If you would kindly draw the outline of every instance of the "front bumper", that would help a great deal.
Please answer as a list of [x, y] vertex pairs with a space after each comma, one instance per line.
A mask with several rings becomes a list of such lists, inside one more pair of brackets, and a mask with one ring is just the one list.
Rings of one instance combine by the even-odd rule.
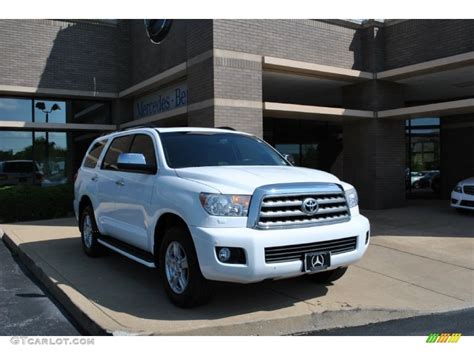
[[[196, 249], [201, 271], [204, 277], [210, 280], [244, 283], [258, 282], [263, 280], [293, 277], [302, 275], [303, 262], [299, 260], [286, 262], [266, 264], [265, 259], [265, 248], [270, 247], [318, 242], [357, 236], [356, 250], [340, 254], [332, 255], [330, 269], [348, 265], [356, 262], [361, 259], [367, 249], [369, 243], [365, 243], [367, 233], [370, 229], [369, 221], [361, 215], [351, 217], [350, 221], [337, 224], [316, 226], [303, 228], [264, 230], [248, 228], [211, 228], [191, 227], [190, 229]], [[217, 258], [215, 251], [216, 246], [243, 248], [246, 254], [246, 265], [221, 263]]]
[[[464, 194], [466, 193], [460, 193], [453, 191], [451, 194], [451, 206], [455, 208], [461, 208], [470, 210], [474, 210], [474, 195]], [[462, 205], [464, 204], [469, 204], [467, 205]]]

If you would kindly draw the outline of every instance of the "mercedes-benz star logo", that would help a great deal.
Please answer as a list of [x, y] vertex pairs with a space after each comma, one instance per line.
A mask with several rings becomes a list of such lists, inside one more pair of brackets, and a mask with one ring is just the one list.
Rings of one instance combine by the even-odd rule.
[[311, 264], [312, 268], [314, 268], [319, 267], [324, 265], [324, 256], [320, 254], [319, 255], [315, 255], [311, 257]]
[[316, 199], [311, 197], [304, 199], [301, 206], [301, 210], [308, 215], [313, 215], [317, 213], [319, 208], [319, 205]]

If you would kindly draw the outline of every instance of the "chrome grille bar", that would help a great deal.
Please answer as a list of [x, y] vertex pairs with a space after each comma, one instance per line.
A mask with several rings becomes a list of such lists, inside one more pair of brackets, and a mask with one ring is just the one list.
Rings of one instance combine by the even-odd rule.
[[[281, 184], [267, 185], [257, 188], [254, 193], [250, 205], [247, 225], [251, 228], [265, 229], [280, 228], [297, 228], [324, 224], [341, 223], [350, 220], [350, 210], [347, 205], [344, 192], [340, 185], [333, 183], [289, 183]], [[313, 210], [310, 211], [303, 206], [305, 200], [312, 202], [312, 206]]]

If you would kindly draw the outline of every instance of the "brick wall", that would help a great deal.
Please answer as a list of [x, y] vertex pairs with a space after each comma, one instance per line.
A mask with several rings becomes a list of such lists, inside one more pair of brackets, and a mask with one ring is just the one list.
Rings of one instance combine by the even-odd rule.
[[112, 92], [118, 91], [128, 80], [128, 26], [120, 21], [117, 25], [47, 20], [0, 20], [0, 85], [9, 85], [61, 89]]
[[148, 38], [145, 31], [143, 20], [134, 20], [126, 22], [130, 22], [131, 34], [131, 66], [130, 70], [131, 84], [135, 84], [162, 72], [212, 48], [212, 20], [174, 20], [167, 36], [160, 44], [154, 44]]
[[474, 51], [474, 21], [470, 20], [408, 20], [384, 28], [384, 52], [385, 70], [390, 69], [459, 54], [471, 51]]
[[214, 48], [229, 50], [310, 62], [339, 67], [361, 69], [364, 65], [362, 55], [362, 48], [361, 37], [356, 29], [344, 27], [313, 20], [214, 20]]

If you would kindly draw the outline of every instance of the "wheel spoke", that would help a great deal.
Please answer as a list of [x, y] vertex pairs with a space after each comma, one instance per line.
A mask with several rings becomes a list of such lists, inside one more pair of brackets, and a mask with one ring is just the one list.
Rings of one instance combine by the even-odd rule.
[[188, 264], [187, 257], [185, 256], [181, 259], [180, 264], [180, 265], [182, 269], [186, 269], [188, 268]]
[[175, 258], [179, 258], [180, 255], [178, 243], [174, 242], [173, 245], [173, 253]]
[[177, 289], [179, 285], [178, 286], [179, 280], [179, 278], [177, 274], [175, 273], [172, 278], [171, 283], [173, 287], [173, 288]]
[[183, 274], [179, 275], [179, 280], [181, 289], [184, 290], [187, 284], [187, 280], [184, 274], [182, 273]]

